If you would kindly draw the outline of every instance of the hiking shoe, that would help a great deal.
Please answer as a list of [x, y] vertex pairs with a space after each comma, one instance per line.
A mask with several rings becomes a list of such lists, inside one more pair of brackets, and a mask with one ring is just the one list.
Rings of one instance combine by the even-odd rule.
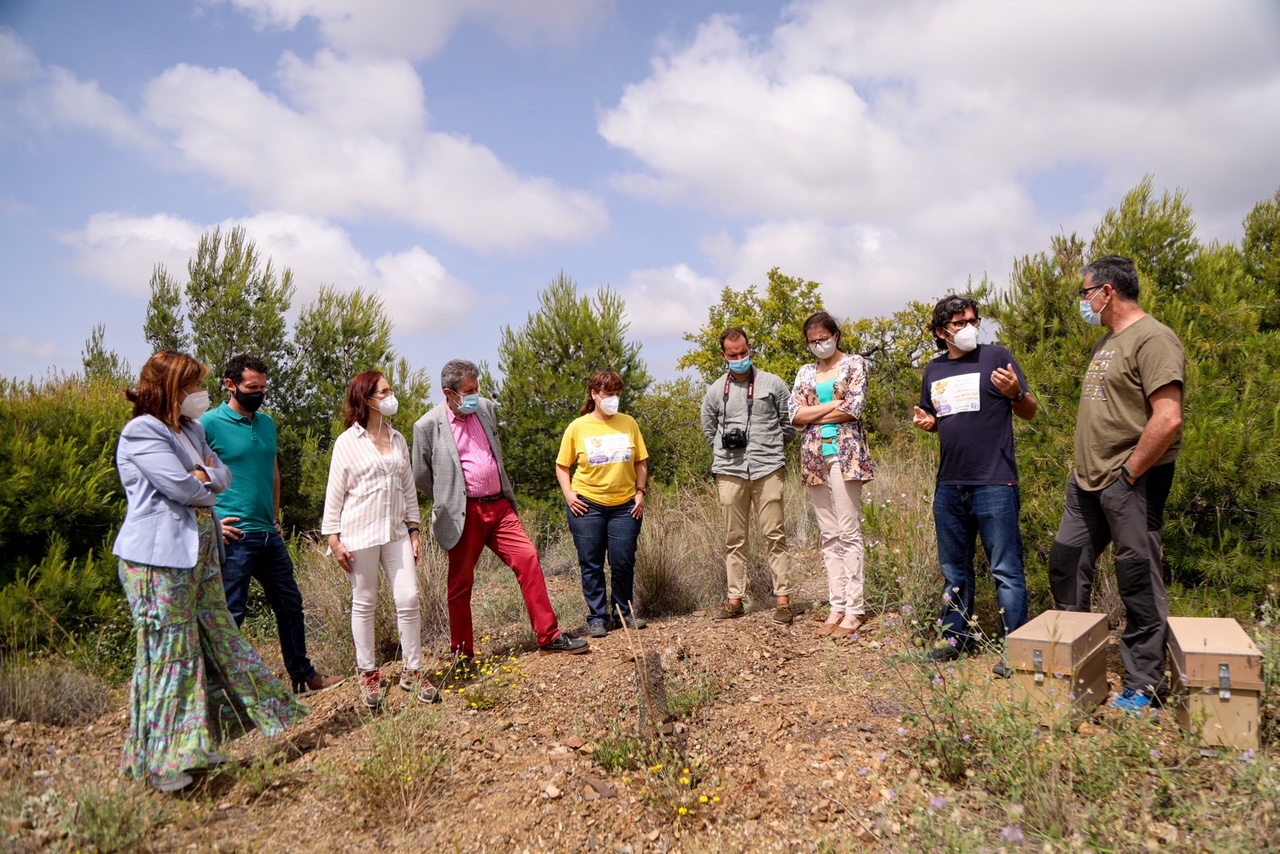
[[360, 692], [361, 700], [365, 707], [371, 709], [377, 709], [383, 704], [384, 694], [380, 679], [380, 674], [377, 670], [360, 674]]
[[548, 644], [539, 646], [540, 653], [545, 654], [557, 653], [580, 654], [588, 652], [590, 647], [587, 641], [576, 637], [568, 632], [562, 632]]
[[1005, 660], [1001, 659], [992, 667], [992, 672], [997, 678], [1006, 679], [1010, 679], [1016, 671], [1007, 664]]
[[624, 625], [630, 629], [637, 630], [646, 628], [648, 622], [643, 618], [637, 617], [633, 614], [626, 616], [621, 622], [616, 618], [612, 619], [609, 625], [609, 630], [620, 630]]
[[149, 784], [157, 791], [168, 794], [176, 793], [193, 784], [194, 778], [184, 771], [165, 774], [152, 773], [149, 777]]
[[1111, 707], [1122, 711], [1128, 714], [1137, 715], [1149, 710], [1154, 711], [1152, 698], [1145, 693], [1131, 688], [1125, 688], [1120, 696], [1110, 703]]
[[773, 617], [773, 622], [785, 625], [789, 625], [793, 622], [794, 614], [789, 604], [785, 605], [779, 604], [775, 610]]
[[425, 676], [420, 670], [403, 670], [398, 684], [402, 689], [410, 693], [418, 700], [423, 703], [435, 703], [442, 702], [442, 697], [437, 689]]
[[604, 620], [590, 620], [588, 624], [588, 635], [592, 638], [601, 638], [606, 637], [608, 633], [608, 629]]
[[933, 663], [937, 664], [955, 661], [961, 657], [962, 653], [961, 649], [957, 646], [946, 645], [928, 650], [923, 656], [923, 660], [927, 663]]
[[735, 604], [727, 601], [716, 611], [709, 616], [713, 620], [722, 620], [740, 618], [745, 614], [745, 609], [741, 601]]
[[340, 676], [332, 676], [316, 673], [311, 680], [304, 682], [294, 682], [293, 687], [294, 694], [307, 694], [318, 693], [340, 685], [345, 681], [346, 677]]

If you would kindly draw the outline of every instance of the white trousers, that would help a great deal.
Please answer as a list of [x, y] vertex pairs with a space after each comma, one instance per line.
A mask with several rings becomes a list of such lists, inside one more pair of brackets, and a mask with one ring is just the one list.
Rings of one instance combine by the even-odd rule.
[[419, 590], [411, 538], [405, 538], [352, 552], [350, 577], [353, 589], [351, 619], [358, 671], [365, 672], [377, 670], [375, 642], [375, 615], [379, 582], [379, 565], [385, 571], [394, 598], [405, 670], [415, 670], [421, 667], [421, 616]]
[[861, 529], [861, 494], [863, 482], [859, 480], [845, 480], [837, 456], [833, 455], [826, 459], [828, 482], [808, 487], [819, 528], [824, 563], [827, 570], [830, 606], [833, 612], [858, 615], [864, 613], [864, 541]]

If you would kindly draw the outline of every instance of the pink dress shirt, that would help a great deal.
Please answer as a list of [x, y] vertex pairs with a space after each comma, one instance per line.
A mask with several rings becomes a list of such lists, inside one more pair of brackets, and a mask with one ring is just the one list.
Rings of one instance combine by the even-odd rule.
[[481, 498], [496, 495], [503, 491], [496, 459], [479, 417], [475, 415], [459, 416], [450, 409], [447, 414], [457, 447], [463, 472], [466, 491], [469, 498]]

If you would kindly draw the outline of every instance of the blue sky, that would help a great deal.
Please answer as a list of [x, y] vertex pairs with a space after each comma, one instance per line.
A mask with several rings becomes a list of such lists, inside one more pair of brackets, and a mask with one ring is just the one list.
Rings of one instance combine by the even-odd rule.
[[1205, 239], [1238, 240], [1241, 219], [1280, 185], [1280, 4], [1265, 0], [1027, 3], [1014, 0], [803, 0], [799, 2], [538, 0], [0, 0], [0, 275], [6, 307], [0, 325], [0, 375], [24, 377], [76, 368], [93, 324], [106, 323], [106, 343], [139, 367], [148, 354], [141, 332], [153, 264], [163, 263], [180, 281], [202, 231], [241, 224], [265, 254], [295, 272], [295, 311], [326, 285], [375, 291], [384, 298], [399, 351], [434, 375], [454, 355], [495, 363], [501, 327], [522, 324], [543, 287], [563, 268], [586, 293], [607, 284], [625, 296], [632, 330], [657, 377], [667, 377], [722, 287], [763, 283], [769, 268], [821, 282], [828, 309], [847, 317], [878, 316], [987, 276], [1006, 283], [1015, 257], [1044, 248], [1054, 233], [1091, 230], [1104, 210], [1149, 172], [1159, 188], [1185, 188]]

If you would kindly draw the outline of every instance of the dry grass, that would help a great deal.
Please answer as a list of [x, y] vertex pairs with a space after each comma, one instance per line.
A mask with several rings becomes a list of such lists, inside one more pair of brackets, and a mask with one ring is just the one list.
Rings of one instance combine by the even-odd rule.
[[364, 811], [396, 822], [406, 829], [426, 817], [428, 809], [439, 802], [449, 770], [445, 739], [441, 729], [440, 713], [423, 711], [408, 705], [397, 714], [373, 717], [363, 729], [368, 741], [367, 749], [359, 751], [360, 759], [354, 768], [330, 768], [332, 781], [343, 791], [352, 794]]
[[0, 666], [0, 719], [13, 719], [60, 726], [79, 724], [94, 719], [107, 711], [112, 690], [94, 674], [77, 669], [64, 660], [55, 658], [26, 661], [9, 657]]

